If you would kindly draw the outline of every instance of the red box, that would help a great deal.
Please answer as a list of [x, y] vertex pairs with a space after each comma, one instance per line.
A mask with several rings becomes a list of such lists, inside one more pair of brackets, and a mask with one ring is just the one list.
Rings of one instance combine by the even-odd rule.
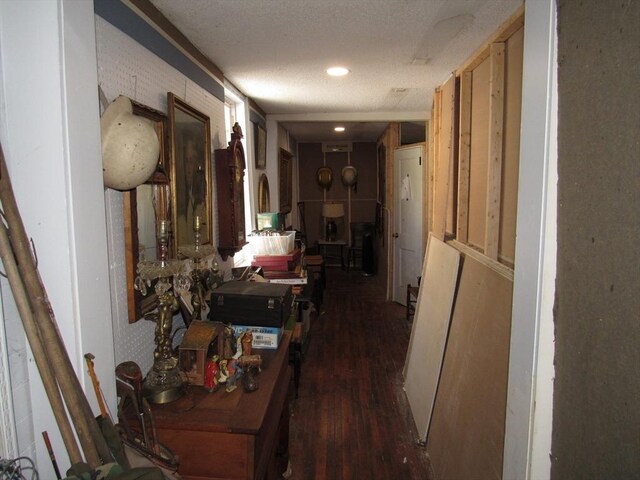
[[251, 264], [253, 266], [261, 266], [266, 271], [287, 271], [295, 269], [299, 262], [301, 254], [300, 249], [295, 249], [287, 255], [259, 255], [255, 256]]

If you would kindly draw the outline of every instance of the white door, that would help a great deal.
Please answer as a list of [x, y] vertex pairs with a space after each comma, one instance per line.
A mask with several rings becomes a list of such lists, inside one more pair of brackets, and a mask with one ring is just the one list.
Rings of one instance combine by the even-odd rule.
[[417, 278], [421, 275], [423, 256], [422, 240], [423, 224], [422, 199], [423, 177], [422, 170], [425, 162], [424, 147], [420, 145], [396, 149], [394, 153], [394, 225], [393, 236], [394, 240], [393, 249], [394, 255], [393, 300], [403, 305], [406, 305], [406, 292], [407, 284], [417, 285]]

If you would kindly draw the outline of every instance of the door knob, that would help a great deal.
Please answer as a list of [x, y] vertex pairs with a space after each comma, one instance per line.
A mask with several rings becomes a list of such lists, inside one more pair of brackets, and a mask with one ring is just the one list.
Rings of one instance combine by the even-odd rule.
[[399, 236], [399, 234], [398, 233], [394, 233], [393, 236], [393, 238], [398, 238]]

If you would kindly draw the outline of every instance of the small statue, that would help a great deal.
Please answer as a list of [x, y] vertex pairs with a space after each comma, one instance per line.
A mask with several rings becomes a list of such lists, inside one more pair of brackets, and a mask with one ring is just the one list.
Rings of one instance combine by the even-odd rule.
[[[178, 302], [171, 292], [165, 292], [159, 296], [159, 307], [157, 311], [145, 315], [145, 318], [152, 320], [156, 322], [155, 335], [155, 342], [156, 346], [153, 357], [157, 360], [161, 360], [172, 363], [173, 352], [172, 351], [171, 336], [173, 321], [173, 313], [178, 310]], [[175, 362], [178, 362], [176, 357]]]
[[223, 359], [229, 359], [233, 358], [236, 352], [236, 341], [232, 325], [227, 323], [224, 328], [224, 340]]
[[238, 379], [242, 376], [243, 372], [240, 366], [235, 359], [231, 359], [226, 362], [226, 367], [228, 375], [225, 391], [230, 392], [234, 391], [237, 387], [236, 383]]
[[242, 353], [245, 356], [250, 356], [252, 353], [252, 349], [253, 335], [252, 330], [249, 329], [243, 333], [241, 337]]
[[217, 390], [219, 386], [218, 380], [219, 368], [218, 362], [220, 358], [215, 354], [207, 363], [205, 370], [204, 384], [204, 388], [209, 392], [213, 392]]
[[228, 367], [228, 361], [225, 359], [221, 359], [219, 362], [219, 367], [218, 371], [216, 375], [217, 382], [218, 384], [222, 384], [227, 382], [229, 376]]
[[242, 379], [243, 381], [243, 387], [246, 393], [252, 392], [258, 389], [258, 382], [256, 377], [257, 373], [257, 367], [252, 366], [248, 368]]
[[203, 280], [198, 270], [194, 269], [191, 273], [192, 278], [191, 297], [191, 304], [193, 309], [192, 320], [203, 320], [202, 315], [203, 304], [205, 295], [205, 290], [203, 286]]

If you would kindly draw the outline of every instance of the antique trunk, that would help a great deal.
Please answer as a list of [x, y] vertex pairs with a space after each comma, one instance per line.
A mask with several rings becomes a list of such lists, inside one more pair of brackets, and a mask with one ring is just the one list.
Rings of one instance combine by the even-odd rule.
[[287, 285], [262, 282], [228, 281], [212, 291], [210, 306], [210, 320], [238, 325], [262, 327], [276, 327], [281, 328], [291, 313], [293, 301], [291, 286]]

